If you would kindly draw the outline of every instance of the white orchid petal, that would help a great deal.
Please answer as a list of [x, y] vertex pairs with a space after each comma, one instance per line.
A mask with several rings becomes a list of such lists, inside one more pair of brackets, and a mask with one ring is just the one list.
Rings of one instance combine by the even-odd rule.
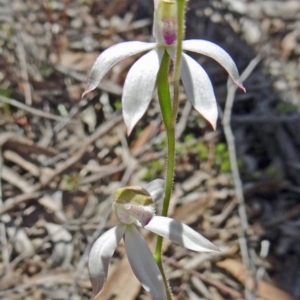
[[164, 192], [165, 182], [164, 180], [160, 179], [156, 179], [152, 181], [145, 187], [145, 189], [151, 196], [153, 201], [156, 202], [162, 198]]
[[181, 76], [187, 97], [194, 107], [206, 120], [210, 122], [214, 129], [216, 128], [216, 123], [218, 115], [218, 110], [216, 101], [212, 85], [210, 80], [207, 74], [203, 68], [193, 59], [184, 53], [182, 56], [181, 72]]
[[218, 248], [208, 240], [188, 226], [182, 223], [170, 218], [159, 216], [155, 216], [149, 223], [145, 228], [159, 235], [169, 239], [178, 244], [188, 249], [201, 252], [221, 252]]
[[97, 87], [100, 82], [108, 71], [116, 64], [122, 60], [128, 57], [147, 50], [153, 49], [157, 45], [154, 43], [148, 43], [136, 41], [126, 42], [115, 45], [107, 49], [100, 54], [95, 62], [92, 67], [91, 71], [89, 75], [88, 82], [85, 90], [82, 96], [83, 97], [88, 93]]
[[236, 85], [240, 88], [245, 92], [245, 89], [242, 84], [239, 77], [239, 73], [237, 68], [233, 60], [227, 52], [223, 49], [217, 45], [211, 42], [203, 40], [184, 40], [182, 46], [184, 50], [189, 51], [195, 52], [212, 58], [217, 61], [220, 65], [224, 67]]
[[153, 50], [148, 53], [142, 57], [132, 66], [127, 75], [124, 87], [122, 101], [123, 116], [127, 129], [129, 135], [136, 124], [143, 115], [148, 107], [152, 97], [154, 89], [162, 55], [161, 56], [161, 51]]
[[124, 234], [126, 229], [126, 227], [122, 225], [119, 225], [113, 228], [112, 228], [99, 237], [95, 242], [91, 249], [89, 256], [88, 265], [91, 284], [92, 282], [93, 293], [95, 297], [100, 294], [106, 281], [109, 263], [112, 256], [116, 248]]
[[155, 300], [162, 300], [167, 299], [163, 281], [162, 276], [157, 265], [154, 260], [151, 252], [142, 236], [139, 233], [135, 226], [129, 226], [125, 233], [125, 244], [127, 255], [133, 271], [136, 276], [141, 283], [145, 290], [149, 292]]

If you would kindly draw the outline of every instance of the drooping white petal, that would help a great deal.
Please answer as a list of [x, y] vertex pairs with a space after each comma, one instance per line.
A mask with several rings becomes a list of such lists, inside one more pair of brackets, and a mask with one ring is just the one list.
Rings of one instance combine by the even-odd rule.
[[82, 96], [83, 97], [88, 93], [97, 87], [100, 82], [108, 71], [109, 69], [122, 60], [128, 57], [138, 53], [152, 49], [157, 45], [154, 43], [148, 43], [136, 41], [126, 42], [115, 45], [107, 49], [100, 54], [95, 62], [92, 67], [91, 71], [89, 75], [88, 82], [85, 90]]
[[181, 77], [185, 90], [188, 99], [194, 107], [206, 120], [210, 122], [214, 129], [216, 128], [216, 123], [218, 115], [218, 110], [216, 101], [212, 85], [210, 80], [207, 74], [203, 68], [193, 59], [184, 53], [182, 56], [181, 73]]
[[90, 278], [92, 285], [94, 297], [95, 297], [101, 292], [106, 281], [109, 263], [112, 256], [116, 248], [124, 234], [126, 229], [126, 227], [122, 225], [119, 225], [113, 228], [112, 228], [106, 232], [97, 239], [92, 247], [89, 255], [88, 266], [89, 270]]
[[156, 179], [152, 181], [145, 187], [145, 190], [149, 192], [152, 198], [153, 202], [156, 202], [162, 198], [164, 191], [165, 181], [161, 179]]
[[151, 252], [142, 236], [139, 233], [135, 226], [129, 226], [125, 233], [125, 245], [128, 258], [132, 269], [134, 273], [145, 289], [145, 290], [149, 292], [155, 300], [162, 300], [167, 299], [163, 281], [162, 276], [157, 265], [154, 260]]
[[145, 228], [159, 235], [169, 239], [178, 244], [188, 249], [196, 251], [207, 252], [219, 252], [220, 250], [213, 244], [208, 240], [188, 226], [182, 223], [170, 218], [159, 216], [155, 216], [149, 223]]
[[240, 80], [238, 71], [236, 66], [233, 60], [227, 52], [217, 45], [211, 42], [203, 40], [185, 40], [182, 44], [183, 50], [190, 51], [205, 55], [210, 57], [217, 61], [220, 65], [224, 67], [236, 85], [240, 88], [245, 92], [245, 89], [242, 84]]
[[122, 107], [124, 120], [126, 125], [128, 134], [130, 134], [132, 130], [136, 124], [143, 115], [148, 107], [152, 97], [156, 81], [157, 74], [159, 69], [162, 56], [162, 50], [153, 50], [148, 53], [142, 57], [132, 66], [127, 75], [124, 87], [122, 101]]

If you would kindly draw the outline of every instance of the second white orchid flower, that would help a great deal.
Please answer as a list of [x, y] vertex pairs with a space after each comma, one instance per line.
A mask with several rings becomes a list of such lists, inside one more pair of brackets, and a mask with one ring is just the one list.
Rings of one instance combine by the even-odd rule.
[[164, 180], [157, 179], [153, 181], [144, 189], [140, 187], [127, 187], [118, 189], [114, 195], [114, 210], [120, 220], [121, 224], [109, 230], [97, 239], [90, 252], [88, 265], [93, 291], [95, 297], [100, 294], [106, 281], [109, 263], [114, 252], [121, 239], [124, 238], [126, 251], [132, 270], [142, 285], [151, 295], [156, 300], [163, 300], [167, 299], [165, 286], [159, 269], [144, 239], [140, 234], [137, 228], [138, 226], [143, 227], [157, 234], [167, 238], [188, 249], [196, 251], [211, 252], [219, 252], [218, 248], [205, 238], [195, 231], [186, 225], [167, 217], [155, 216], [153, 203], [161, 198], [164, 190]]
[[[177, 37], [177, 7], [175, 1], [165, 0], [154, 0], [155, 9], [154, 14], [153, 34], [157, 43], [150, 43], [135, 41], [120, 43], [109, 48], [100, 54], [93, 66], [89, 75], [88, 83], [83, 95], [84, 96], [97, 87], [109, 69], [122, 60], [130, 56], [146, 51], [150, 51], [135, 62], [129, 71], [125, 81], [122, 99], [122, 108], [124, 120], [129, 134], [147, 109], [152, 98], [158, 72], [164, 52], [167, 51], [173, 60], [175, 56]], [[216, 100], [211, 82], [206, 72], [196, 61], [186, 54], [182, 52], [181, 77], [188, 99], [199, 113], [215, 128], [218, 114]], [[236, 66], [234, 62], [227, 52], [217, 45], [211, 42], [203, 40], [185, 40], [182, 44], [183, 51], [191, 51], [211, 57], [224, 67], [236, 85], [245, 91], [243, 86], [239, 79], [239, 74]]]

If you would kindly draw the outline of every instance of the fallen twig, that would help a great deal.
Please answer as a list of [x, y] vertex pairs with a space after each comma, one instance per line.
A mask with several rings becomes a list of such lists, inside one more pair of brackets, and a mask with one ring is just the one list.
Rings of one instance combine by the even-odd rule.
[[32, 104], [32, 99], [31, 88], [29, 82], [27, 66], [26, 58], [26, 54], [23, 46], [22, 41], [19, 36], [15, 38], [15, 42], [17, 47], [17, 53], [19, 58], [21, 73], [22, 81], [23, 79], [24, 91], [25, 101], [27, 105], [31, 106]]
[[[63, 117], [59, 116], [43, 111], [37, 109], [29, 106], [18, 101], [17, 100], [0, 95], [0, 102], [6, 103], [19, 108], [31, 114], [41, 117], [57, 121], [68, 121], [70, 120], [66, 117]], [[71, 120], [70, 122], [75, 122]]]
[[[237, 87], [231, 84], [228, 88], [227, 98], [222, 122], [227, 143], [230, 157], [230, 162], [234, 183], [235, 189], [235, 193], [237, 198], [238, 204], [238, 211], [241, 222], [242, 231], [240, 238], [240, 244], [243, 262], [245, 266], [246, 266], [253, 271], [254, 265], [251, 261], [251, 256], [249, 252], [248, 245], [247, 235], [248, 227], [248, 220], [246, 212], [245, 203], [243, 192], [243, 188], [242, 183], [239, 172], [237, 160], [236, 150], [235, 146], [234, 137], [230, 124], [231, 120], [232, 109], [237, 88]], [[262, 53], [259, 53], [249, 64], [241, 76], [241, 82], [245, 81], [262, 59]], [[253, 298], [246, 285], [245, 295], [246, 299]]]

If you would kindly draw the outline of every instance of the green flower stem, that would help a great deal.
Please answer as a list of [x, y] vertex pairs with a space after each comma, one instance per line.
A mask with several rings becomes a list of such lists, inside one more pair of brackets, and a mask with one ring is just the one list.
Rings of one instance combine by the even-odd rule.
[[[177, 42], [176, 57], [174, 65], [174, 90], [173, 99], [171, 99], [168, 78], [170, 58], [167, 52], [165, 51], [160, 68], [158, 73], [157, 80], [158, 96], [162, 114], [162, 118], [166, 129], [167, 141], [166, 175], [165, 180], [165, 192], [162, 211], [162, 216], [167, 216], [172, 192], [175, 164], [175, 144], [176, 140], [175, 135], [175, 126], [177, 117], [179, 102], [179, 91], [180, 71], [182, 51], [182, 41], [184, 37], [185, 11], [185, 0], [177, 0], [177, 17], [178, 23]], [[162, 261], [162, 246], [163, 238], [158, 235], [154, 257], [161, 272], [165, 285], [168, 300], [172, 300], [170, 289], [164, 272]]]
[[[167, 216], [172, 190], [175, 162], [175, 130], [173, 126], [166, 127], [167, 139], [167, 146], [168, 152], [167, 150], [166, 173], [166, 180], [164, 200], [163, 203], [162, 216]], [[156, 250], [154, 256], [163, 277], [166, 289], [168, 300], [172, 299], [169, 287], [164, 271], [162, 263], [162, 246], [163, 238], [160, 236], [157, 237]]]
[[179, 102], [179, 97], [180, 75], [181, 60], [182, 54], [182, 42], [184, 38], [185, 30], [185, 8], [186, 0], [177, 0], [177, 40], [176, 57], [174, 65], [174, 91], [173, 100], [172, 121], [172, 126], [175, 127], [177, 117]]
[[[157, 78], [158, 95], [163, 119], [166, 128], [167, 138], [167, 147], [166, 170], [166, 180], [165, 193], [162, 212], [162, 216], [167, 216], [171, 195], [174, 175], [175, 157], [175, 127], [177, 115], [179, 99], [179, 87], [180, 71], [182, 48], [182, 41], [184, 37], [185, 9], [185, 0], [177, 0], [178, 16], [177, 50], [174, 73], [174, 84], [173, 107], [171, 100], [168, 78], [169, 63], [170, 59], [168, 54], [165, 50], [164, 54]], [[158, 236], [157, 240], [156, 249], [154, 257], [159, 266], [161, 265], [162, 245], [162, 237]], [[172, 111], [171, 121], [170, 119], [170, 111]]]
[[[163, 120], [166, 129], [167, 135], [167, 164], [166, 171], [167, 169], [166, 180], [165, 193], [163, 205], [163, 210], [162, 215], [165, 216], [167, 215], [168, 208], [171, 195], [174, 170], [175, 148], [175, 142], [174, 125], [172, 128], [172, 105], [168, 77], [169, 70], [170, 58], [169, 54], [165, 50], [162, 60], [158, 74], [157, 79], [158, 96]], [[163, 238], [159, 236], [157, 237], [156, 250], [154, 256], [156, 262], [161, 272], [164, 282], [166, 290], [167, 298], [168, 300], [172, 300], [172, 298], [168, 283], [164, 271], [162, 261], [162, 244]], [[170, 149], [173, 149], [172, 154]]]

